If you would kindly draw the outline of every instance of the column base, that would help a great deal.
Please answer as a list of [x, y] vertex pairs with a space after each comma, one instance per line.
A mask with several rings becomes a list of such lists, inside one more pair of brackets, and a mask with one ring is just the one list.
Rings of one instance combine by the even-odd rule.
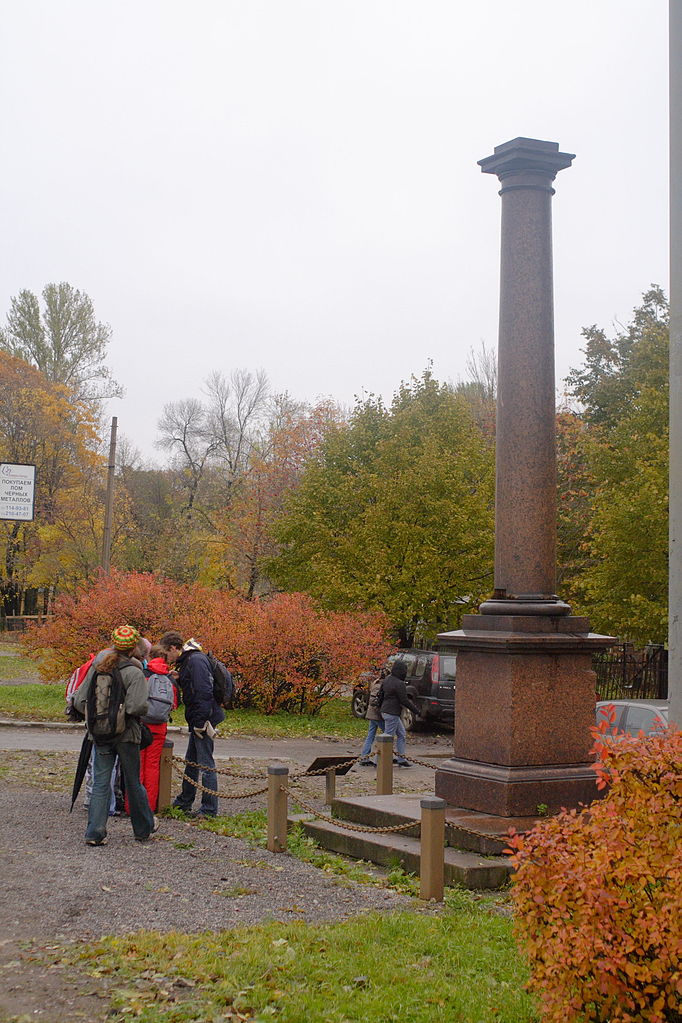
[[598, 794], [591, 750], [593, 740], [589, 729], [595, 725], [596, 677], [592, 669], [592, 654], [612, 644], [612, 638], [590, 633], [588, 619], [564, 614], [542, 615], [471, 615], [463, 617], [463, 630], [438, 636], [438, 650], [457, 653], [453, 759], [444, 763], [436, 778], [436, 793], [452, 805], [499, 816], [537, 816], [539, 805], [553, 811], [591, 802]]
[[475, 762], [454, 758], [445, 761], [436, 773], [435, 793], [451, 805], [504, 817], [533, 817], [592, 802], [599, 794], [596, 784], [597, 778], [595, 771], [588, 764], [528, 766], [513, 767]]

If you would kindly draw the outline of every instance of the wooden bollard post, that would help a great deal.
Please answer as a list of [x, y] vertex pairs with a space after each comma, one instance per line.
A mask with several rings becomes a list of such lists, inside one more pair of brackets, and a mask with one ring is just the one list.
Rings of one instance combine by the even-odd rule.
[[287, 810], [288, 800], [286, 791], [282, 791], [282, 787], [287, 785], [289, 771], [287, 767], [278, 765], [272, 765], [267, 767], [268, 781], [267, 806], [268, 813], [267, 848], [273, 852], [282, 852], [287, 850]]
[[336, 770], [334, 766], [325, 770], [325, 805], [331, 805], [336, 796]]
[[174, 746], [172, 740], [166, 739], [163, 746], [160, 759], [158, 803], [157, 804], [157, 811], [160, 812], [170, 806], [171, 800], [172, 762]]
[[376, 781], [376, 795], [392, 794], [393, 790], [393, 736], [383, 734], [377, 737], [378, 751], [378, 759]]
[[445, 811], [446, 803], [444, 799], [432, 795], [420, 800], [421, 814], [420, 887], [420, 899], [443, 902], [444, 886], [444, 875]]

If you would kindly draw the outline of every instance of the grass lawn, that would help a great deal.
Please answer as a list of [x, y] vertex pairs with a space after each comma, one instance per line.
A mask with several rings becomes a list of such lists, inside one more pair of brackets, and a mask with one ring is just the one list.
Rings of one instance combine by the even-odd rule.
[[30, 679], [38, 681], [39, 676], [36, 664], [21, 653], [18, 643], [14, 642], [0, 642], [0, 681], [5, 681]]
[[[280, 713], [267, 716], [251, 709], [235, 709], [226, 713], [226, 719], [219, 729], [220, 735], [247, 735], [277, 738], [331, 736], [342, 738], [358, 739], [366, 733], [366, 722], [353, 718], [350, 712], [350, 703], [348, 699], [339, 698], [329, 702], [317, 716]], [[64, 684], [60, 682], [0, 686], [0, 717], [34, 721], [66, 721], [64, 714]], [[184, 709], [178, 708], [173, 717], [173, 724], [185, 725]]]
[[336, 925], [272, 924], [198, 935], [145, 933], [105, 939], [77, 953], [78, 965], [94, 976], [106, 975], [114, 983], [112, 1020], [134, 1019], [148, 1023], [219, 1020], [279, 1020], [285, 1023], [393, 1023], [529, 1023], [537, 1019], [531, 999], [524, 992], [526, 972], [513, 941], [511, 920], [464, 899], [458, 905], [436, 913], [422, 911], [366, 915]]

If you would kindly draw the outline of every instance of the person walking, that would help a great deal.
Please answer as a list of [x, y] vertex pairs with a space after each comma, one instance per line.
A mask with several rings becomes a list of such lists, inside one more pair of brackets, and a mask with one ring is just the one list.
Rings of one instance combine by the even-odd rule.
[[405, 681], [407, 673], [407, 667], [404, 661], [396, 660], [391, 667], [391, 673], [382, 681], [383, 697], [380, 708], [384, 724], [384, 733], [397, 738], [396, 747], [397, 757], [394, 762], [403, 767], [411, 767], [409, 761], [405, 758], [406, 746], [406, 731], [400, 716], [402, 707], [407, 707], [415, 714], [419, 715], [419, 709], [408, 696]]
[[[158, 822], [150, 808], [147, 794], [140, 781], [140, 744], [141, 734], [140, 719], [148, 710], [148, 690], [147, 681], [138, 661], [132, 659], [140, 635], [133, 626], [121, 625], [112, 631], [112, 647], [104, 652], [90, 668], [85, 679], [74, 695], [73, 707], [85, 716], [87, 726], [96, 748], [93, 789], [89, 807], [85, 843], [91, 846], [101, 846], [107, 843], [107, 822], [109, 806], [111, 777], [118, 755], [129, 802], [131, 823], [136, 841], [145, 842], [158, 828]], [[121, 730], [110, 739], [102, 739], [97, 733], [96, 720], [91, 720], [88, 697], [92, 686], [98, 686], [98, 676], [111, 675], [110, 693], [114, 688], [114, 672], [119, 672], [123, 689], [123, 708], [125, 715]]]
[[383, 729], [383, 722], [380, 709], [382, 685], [384, 678], [388, 675], [390, 670], [389, 666], [384, 666], [370, 685], [367, 707], [365, 717], [368, 721], [368, 729], [364, 744], [361, 751], [359, 762], [361, 766], [377, 766], [371, 756], [372, 749], [376, 734], [379, 729]]
[[210, 662], [199, 643], [193, 638], [184, 643], [178, 632], [166, 632], [159, 641], [159, 645], [166, 651], [168, 663], [177, 669], [189, 734], [185, 768], [181, 791], [172, 805], [191, 815], [197, 788], [192, 782], [197, 782], [201, 771], [201, 786], [209, 791], [201, 791], [201, 801], [196, 816], [215, 817], [218, 812], [217, 779], [214, 756], [214, 737], [216, 727], [226, 715], [214, 697], [213, 675]]

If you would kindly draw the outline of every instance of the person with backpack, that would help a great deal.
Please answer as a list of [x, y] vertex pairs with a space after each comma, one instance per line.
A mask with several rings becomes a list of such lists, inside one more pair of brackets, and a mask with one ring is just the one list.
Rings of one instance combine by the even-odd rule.
[[132, 657], [139, 638], [136, 628], [122, 624], [112, 631], [112, 647], [101, 654], [91, 666], [84, 681], [75, 692], [73, 702], [74, 709], [85, 716], [86, 726], [95, 746], [94, 781], [85, 839], [86, 845], [101, 846], [107, 843], [107, 823], [111, 775], [118, 755], [120, 761], [130, 808], [130, 816], [135, 839], [144, 843], [158, 828], [158, 822], [151, 811], [146, 791], [140, 781], [140, 720], [148, 711], [148, 685], [139, 662]]
[[[148, 710], [142, 721], [148, 727], [153, 737], [152, 743], [140, 751], [140, 779], [146, 791], [152, 812], [156, 812], [158, 805], [160, 773], [160, 762], [171, 713], [178, 705], [178, 696], [176, 687], [171, 677], [166, 652], [160, 645], [154, 645], [148, 652], [148, 659], [143, 670], [148, 682]], [[129, 802], [126, 794], [125, 809], [129, 813]]]
[[189, 732], [189, 740], [186, 754], [185, 775], [180, 793], [172, 804], [190, 815], [198, 789], [191, 781], [197, 782], [201, 771], [201, 786], [212, 791], [201, 791], [201, 801], [197, 816], [215, 817], [218, 812], [217, 777], [215, 771], [214, 748], [215, 727], [225, 718], [225, 713], [216, 696], [216, 690], [220, 683], [215, 681], [210, 659], [196, 640], [183, 641], [179, 633], [171, 631], [164, 634], [158, 644], [166, 651], [169, 664], [177, 669]]

